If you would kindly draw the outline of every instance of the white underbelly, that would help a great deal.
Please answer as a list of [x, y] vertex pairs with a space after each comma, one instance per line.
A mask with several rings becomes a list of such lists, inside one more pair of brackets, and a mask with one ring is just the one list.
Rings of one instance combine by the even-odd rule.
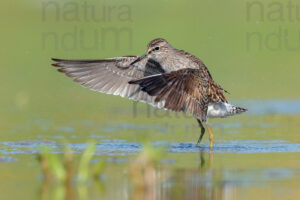
[[210, 103], [208, 107], [207, 113], [207, 117], [210, 118], [221, 118], [233, 115], [236, 114], [233, 111], [235, 107], [235, 106], [232, 105], [228, 103], [218, 102], [220, 103]]

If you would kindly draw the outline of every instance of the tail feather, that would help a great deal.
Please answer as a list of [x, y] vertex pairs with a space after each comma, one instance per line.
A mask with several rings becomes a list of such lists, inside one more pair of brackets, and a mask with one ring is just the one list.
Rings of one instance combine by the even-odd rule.
[[235, 106], [229, 103], [217, 102], [219, 103], [213, 103], [209, 104], [208, 108], [207, 115], [209, 118], [218, 118], [218, 117], [222, 118], [238, 114], [240, 114], [247, 111], [247, 109], [240, 107]]
[[240, 107], [233, 106], [232, 110], [231, 111], [233, 115], [235, 114], [239, 114], [247, 111], [247, 109]]

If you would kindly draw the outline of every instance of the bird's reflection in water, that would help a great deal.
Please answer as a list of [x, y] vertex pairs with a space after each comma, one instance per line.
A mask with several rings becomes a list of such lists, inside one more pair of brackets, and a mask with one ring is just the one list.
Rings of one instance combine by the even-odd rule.
[[[155, 167], [151, 165], [147, 165], [147, 168], [140, 171], [139, 177], [135, 177], [135, 182], [140, 184], [133, 184], [134, 188], [132, 192], [132, 199], [144, 199], [148, 200], [157, 199], [218, 199], [228, 199], [232, 198], [233, 191], [231, 186], [228, 185], [224, 180], [224, 175], [222, 170], [214, 169], [213, 166], [214, 158], [212, 152], [208, 152], [200, 151], [198, 156], [200, 157], [198, 167], [192, 168], [185, 167], [173, 169], [161, 167]], [[139, 167], [143, 167], [140, 164]]]

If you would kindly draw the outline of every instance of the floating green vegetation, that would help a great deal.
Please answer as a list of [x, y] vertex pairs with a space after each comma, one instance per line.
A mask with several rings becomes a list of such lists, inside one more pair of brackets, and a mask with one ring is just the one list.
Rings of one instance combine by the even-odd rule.
[[[93, 159], [96, 147], [94, 143], [90, 143], [87, 148], [77, 160], [76, 155], [72, 152], [70, 148], [66, 146], [64, 146], [63, 154], [58, 154], [50, 152], [48, 148], [45, 147], [41, 148], [41, 153], [38, 154], [38, 160], [42, 167], [43, 175], [43, 185], [41, 194], [43, 199], [74, 199], [75, 196], [77, 196], [81, 199], [88, 199], [88, 194], [87, 189], [89, 185], [93, 182], [98, 182], [95, 184], [99, 185], [101, 192], [103, 189], [100, 177], [103, 172], [105, 166], [105, 162], [101, 161], [97, 162], [97, 164], [91, 164]], [[53, 189], [54, 191], [50, 190]]]
[[[91, 162], [95, 156], [96, 145], [94, 143], [90, 143], [84, 152], [80, 155], [73, 153], [71, 149], [67, 146], [63, 146], [63, 153], [53, 153], [46, 147], [41, 147], [41, 153], [38, 154], [38, 160], [42, 169], [43, 179], [43, 183], [41, 191], [41, 199], [89, 199], [88, 189], [96, 186], [101, 193], [104, 193], [104, 183], [101, 177], [103, 177], [105, 169], [108, 164], [112, 167], [111, 163], [107, 163], [100, 159], [95, 162]], [[164, 147], [155, 147], [148, 143], [144, 143], [144, 149], [122, 167], [124, 171], [128, 172], [124, 178], [128, 180], [129, 187], [132, 187], [132, 199], [138, 199], [144, 196], [149, 196], [159, 183], [164, 180], [166, 176], [160, 177], [156, 175], [162, 170], [159, 162], [164, 156], [166, 152]]]

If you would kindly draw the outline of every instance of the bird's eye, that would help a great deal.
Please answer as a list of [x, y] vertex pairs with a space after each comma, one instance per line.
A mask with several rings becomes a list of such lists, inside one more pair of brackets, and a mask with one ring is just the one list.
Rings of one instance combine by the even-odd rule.
[[154, 51], [155, 50], [159, 50], [159, 47], [155, 47]]

